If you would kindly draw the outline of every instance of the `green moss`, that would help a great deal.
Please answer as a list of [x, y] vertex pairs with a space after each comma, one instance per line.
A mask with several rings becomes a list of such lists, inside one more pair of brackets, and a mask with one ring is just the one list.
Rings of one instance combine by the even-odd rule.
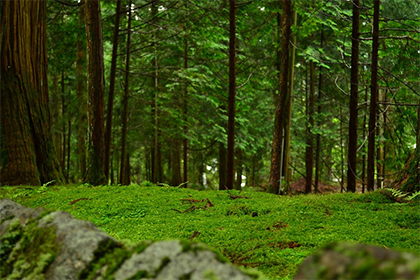
[[143, 252], [147, 247], [154, 243], [155, 242], [149, 241], [144, 241], [142, 242], [141, 242], [136, 245], [135, 246], [135, 247], [131, 250], [135, 253], [139, 254]]
[[14, 243], [14, 246], [6, 261], [3, 263], [2, 267], [9, 267], [9, 270], [2, 270], [2, 276], [7, 276], [11, 279], [19, 279], [23, 278], [32, 279], [44, 279], [43, 273], [47, 270], [49, 266], [54, 260], [59, 248], [55, 241], [56, 241], [55, 228], [51, 227], [43, 228], [38, 227], [38, 219], [32, 219], [32, 218], [26, 221], [26, 227], [22, 228], [15, 223], [11, 224], [8, 232], [15, 236], [20, 235], [18, 241]]
[[159, 267], [155, 270], [155, 274], [157, 275], [167, 264], [171, 261], [169, 257], [164, 257], [161, 261], [161, 263]]
[[[88, 265], [79, 274], [78, 279], [97, 279], [99, 274], [105, 279], [112, 279], [114, 274], [125, 260], [131, 256], [131, 252], [124, 247], [112, 240], [110, 238], [101, 244], [99, 244], [97, 249], [94, 253], [94, 260]], [[102, 271], [102, 267], [106, 267], [106, 270]]]
[[142, 279], [148, 277], [148, 272], [143, 270], [141, 270], [136, 273], [136, 274], [126, 280], [135, 280]]
[[[4, 265], [7, 261], [17, 242], [21, 239], [23, 230], [18, 219], [17, 218], [11, 222], [7, 231], [0, 239], [1, 246], [0, 247], [0, 263]], [[12, 266], [0, 265], [0, 277], [4, 277], [12, 272]]]

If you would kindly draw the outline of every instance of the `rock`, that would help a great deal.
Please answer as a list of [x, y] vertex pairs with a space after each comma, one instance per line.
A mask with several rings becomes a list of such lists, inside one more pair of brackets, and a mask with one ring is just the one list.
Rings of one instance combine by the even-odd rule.
[[8, 199], [0, 200], [0, 279], [25, 279], [30, 280], [55, 279], [59, 280], [66, 279], [159, 279], [163, 280], [190, 279], [198, 280], [203, 279], [238, 280], [265, 279], [262, 275], [256, 272], [245, 272], [227, 262], [225, 258], [205, 245], [184, 240], [180, 240], [153, 242], [147, 241], [139, 243], [133, 246], [127, 246], [98, 229], [94, 224], [86, 221], [77, 220], [68, 213], [59, 211], [53, 212], [42, 209], [26, 208]]
[[304, 260], [294, 278], [295, 280], [308, 279], [399, 279], [403, 280], [414, 279], [420, 279], [420, 256], [406, 252], [400, 252], [377, 246], [356, 243], [340, 242], [334, 242], [315, 252], [313, 255]]

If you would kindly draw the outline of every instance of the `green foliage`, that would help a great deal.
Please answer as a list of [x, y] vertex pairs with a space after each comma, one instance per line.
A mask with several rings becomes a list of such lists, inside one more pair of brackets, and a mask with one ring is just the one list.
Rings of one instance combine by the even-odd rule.
[[[93, 221], [103, 230], [115, 238], [129, 242], [138, 242], [148, 240], [179, 239], [191, 239], [205, 243], [221, 252], [229, 261], [240, 266], [257, 268], [272, 279], [291, 279], [297, 268], [304, 258], [323, 245], [332, 241], [353, 241], [384, 246], [388, 248], [415, 251], [419, 250], [418, 238], [420, 202], [414, 197], [410, 203], [395, 203], [392, 198], [378, 191], [365, 194], [342, 194], [295, 196], [278, 196], [260, 192], [216, 191], [197, 191], [189, 189], [164, 186], [159, 187], [146, 183], [142, 185], [89, 187], [81, 185], [77, 186], [56, 187], [45, 193], [34, 193], [30, 196], [19, 196], [13, 200], [26, 206], [68, 211], [77, 218]], [[14, 192], [12, 188], [1, 188], [0, 198], [11, 198]], [[136, 250], [141, 251], [151, 242], [141, 243]], [[88, 198], [71, 204], [69, 203], [81, 198]], [[203, 207], [210, 201], [213, 207]]]

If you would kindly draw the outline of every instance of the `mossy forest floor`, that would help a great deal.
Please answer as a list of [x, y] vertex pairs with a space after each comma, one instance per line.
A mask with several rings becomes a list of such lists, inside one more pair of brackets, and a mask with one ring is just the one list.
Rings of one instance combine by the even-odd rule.
[[352, 241], [378, 245], [392, 249], [420, 252], [420, 200], [413, 200], [409, 203], [398, 203], [379, 192], [364, 194], [344, 194], [279, 196], [261, 192], [215, 191], [198, 191], [190, 189], [171, 187], [157, 187], [147, 182], [141, 185], [92, 187], [84, 185], [29, 187], [0, 187], [0, 199], [9, 198], [25, 206], [67, 211], [77, 218], [90, 221], [115, 238], [128, 242], [136, 242], [145, 240], [188, 239], [205, 243], [223, 253], [232, 263], [246, 267], [253, 267], [261, 271], [271, 279], [291, 279], [295, 273], [299, 264], [313, 251], [328, 242], [339, 240]]

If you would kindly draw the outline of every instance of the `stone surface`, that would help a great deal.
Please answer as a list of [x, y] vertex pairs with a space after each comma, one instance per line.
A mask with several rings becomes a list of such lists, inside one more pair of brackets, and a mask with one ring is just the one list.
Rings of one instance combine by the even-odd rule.
[[420, 279], [420, 256], [406, 252], [400, 252], [388, 249], [378, 246], [341, 242], [343, 243], [332, 243], [317, 251], [303, 262], [294, 278], [295, 280], [308, 279], [399, 279], [403, 280], [414, 279]]
[[35, 209], [24, 207], [8, 199], [0, 200], [0, 279], [26, 279], [30, 280], [55, 279], [59, 280], [70, 279], [152, 279], [169, 280], [186, 279], [199, 280], [203, 279], [238, 280], [265, 279], [260, 273], [245, 272], [227, 262], [219, 255], [203, 244], [177, 240], [169, 241], [152, 242], [148, 241], [129, 247], [116, 240], [100, 230], [92, 223], [75, 219], [68, 213], [59, 211], [55, 212], [50, 212], [43, 209]]

